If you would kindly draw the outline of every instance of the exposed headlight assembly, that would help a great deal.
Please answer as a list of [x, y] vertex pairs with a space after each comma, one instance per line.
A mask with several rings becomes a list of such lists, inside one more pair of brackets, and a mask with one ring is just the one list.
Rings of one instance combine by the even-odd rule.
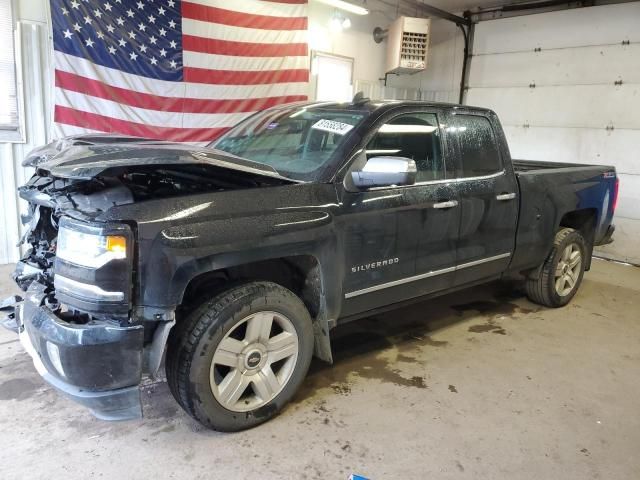
[[65, 217], [61, 217], [57, 240], [56, 258], [54, 268], [54, 283], [57, 298], [62, 302], [84, 311], [104, 313], [124, 313], [128, 308], [131, 284], [133, 234], [129, 226], [122, 224], [89, 224]]

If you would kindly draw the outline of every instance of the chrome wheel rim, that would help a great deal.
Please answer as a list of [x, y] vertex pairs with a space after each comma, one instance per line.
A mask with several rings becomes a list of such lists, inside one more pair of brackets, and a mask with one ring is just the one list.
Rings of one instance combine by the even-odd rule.
[[230, 330], [219, 343], [214, 353], [210, 369], [210, 384], [212, 392], [217, 401], [226, 409], [237, 412], [245, 412], [259, 408], [274, 399], [284, 388], [293, 374], [298, 357], [298, 337], [293, 323], [284, 315], [271, 311], [262, 311], [245, 317]]
[[581, 270], [582, 260], [582, 256], [580, 248], [577, 244], [572, 243], [564, 249], [555, 271], [555, 289], [557, 294], [563, 297], [569, 295], [574, 289], [577, 283]]

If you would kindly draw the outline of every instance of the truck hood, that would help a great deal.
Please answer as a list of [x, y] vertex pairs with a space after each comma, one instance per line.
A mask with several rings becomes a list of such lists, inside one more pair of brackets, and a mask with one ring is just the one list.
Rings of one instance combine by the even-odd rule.
[[193, 165], [204, 164], [216, 167], [295, 182], [295, 180], [281, 176], [270, 166], [235, 156], [219, 150], [204, 148], [193, 145], [165, 142], [115, 135], [99, 135], [81, 135], [63, 138], [31, 151], [23, 161], [23, 165], [32, 167], [58, 178], [89, 180], [105, 173], [105, 171], [125, 167], [161, 165]]

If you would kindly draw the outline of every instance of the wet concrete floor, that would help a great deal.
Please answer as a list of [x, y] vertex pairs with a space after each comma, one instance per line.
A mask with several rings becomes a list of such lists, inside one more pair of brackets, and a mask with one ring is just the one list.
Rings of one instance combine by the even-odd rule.
[[[353, 472], [375, 479], [415, 478], [452, 479], [640, 479], [640, 269], [596, 260], [576, 298], [567, 308], [552, 310], [532, 304], [520, 293], [498, 284], [475, 288], [340, 326], [332, 333], [335, 361], [333, 367], [314, 360], [308, 378], [294, 400], [277, 419], [253, 430], [235, 434], [223, 434], [205, 430], [178, 408], [164, 382], [149, 383], [143, 388], [144, 420], [106, 424], [60, 396], [41, 380], [13, 334], [0, 330], [0, 462], [3, 479], [107, 478], [274, 479], [280, 478], [345, 479]], [[7, 277], [10, 267], [0, 266], [0, 298], [13, 292]]]

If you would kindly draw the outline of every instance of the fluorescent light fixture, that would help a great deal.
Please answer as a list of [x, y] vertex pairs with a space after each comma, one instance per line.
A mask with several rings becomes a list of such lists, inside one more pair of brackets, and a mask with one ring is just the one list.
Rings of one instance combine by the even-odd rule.
[[315, 0], [318, 2], [339, 9], [358, 15], [367, 15], [369, 12], [369, 10], [363, 7], [341, 0]]

